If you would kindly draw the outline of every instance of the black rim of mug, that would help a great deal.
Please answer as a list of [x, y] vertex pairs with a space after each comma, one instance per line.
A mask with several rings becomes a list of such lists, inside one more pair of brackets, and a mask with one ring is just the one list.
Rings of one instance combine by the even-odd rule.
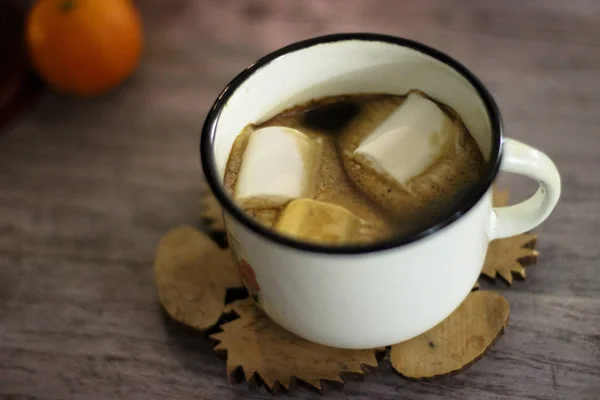
[[[290, 44], [263, 57], [237, 75], [219, 95], [206, 117], [200, 139], [200, 152], [202, 167], [209, 186], [215, 196], [227, 213], [255, 233], [275, 243], [306, 252], [332, 254], [358, 254], [375, 252], [397, 248], [415, 242], [441, 230], [457, 220], [475, 206], [490, 188], [499, 170], [502, 157], [502, 121], [496, 102], [480, 80], [476, 77], [463, 65], [451, 57], [433, 48], [412, 40], [394, 36], [372, 33], [342, 33], [316, 37]], [[235, 204], [225, 191], [217, 170], [213, 149], [216, 130], [221, 113], [230, 98], [240, 86], [255, 73], [272, 62], [287, 54], [306, 49], [312, 46], [343, 41], [351, 41], [382, 42], [410, 48], [445, 63], [464, 77], [474, 87], [485, 106], [490, 122], [492, 138], [491, 155], [482, 179], [468, 191], [460, 204], [442, 220], [429, 228], [412, 234], [362, 245], [329, 246], [302, 242], [279, 234], [254, 220]]]

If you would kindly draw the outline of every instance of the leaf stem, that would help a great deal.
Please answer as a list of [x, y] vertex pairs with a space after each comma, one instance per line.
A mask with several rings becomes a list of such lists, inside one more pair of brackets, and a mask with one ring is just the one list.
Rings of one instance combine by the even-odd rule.
[[66, 13], [70, 12], [74, 7], [75, 5], [75, 0], [61, 0], [59, 4], [59, 8], [61, 12]]

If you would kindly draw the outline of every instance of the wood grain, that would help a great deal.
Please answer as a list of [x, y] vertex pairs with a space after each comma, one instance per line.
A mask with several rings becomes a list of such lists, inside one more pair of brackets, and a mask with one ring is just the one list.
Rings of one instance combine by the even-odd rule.
[[[140, 68], [122, 90], [88, 101], [49, 94], [18, 124], [10, 126], [0, 138], [0, 398], [72, 399], [139, 398], [272, 398], [263, 390], [249, 391], [245, 385], [229, 386], [223, 362], [212, 355], [211, 344], [187, 330], [166, 322], [161, 314], [152, 280], [152, 259], [157, 242], [170, 227], [196, 221], [203, 180], [198, 158], [198, 136], [205, 114], [223, 86], [243, 68], [261, 56], [289, 42], [321, 34], [342, 31], [376, 31], [414, 38], [451, 54], [475, 72], [491, 90], [502, 109], [507, 135], [537, 147], [554, 158], [563, 176], [563, 196], [554, 214], [538, 229], [540, 262], [527, 270], [527, 281], [514, 283], [509, 290], [501, 281], [490, 287], [502, 291], [511, 304], [511, 320], [505, 334], [486, 357], [464, 373], [428, 383], [404, 382], [389, 369], [326, 395], [331, 398], [374, 399], [399, 398], [452, 399], [597, 399], [600, 387], [600, 273], [599, 260], [600, 176], [592, 172], [599, 170], [600, 86], [596, 85], [600, 62], [600, 3], [587, 0], [511, 0], [502, 2], [358, 0], [346, 1], [139, 0], [146, 32], [146, 48]], [[505, 176], [514, 201], [531, 192], [531, 183]], [[318, 394], [302, 389], [294, 393], [297, 398], [316, 398]]]

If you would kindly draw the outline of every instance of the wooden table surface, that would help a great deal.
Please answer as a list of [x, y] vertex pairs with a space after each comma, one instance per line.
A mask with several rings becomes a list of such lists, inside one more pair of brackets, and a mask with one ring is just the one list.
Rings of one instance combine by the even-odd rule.
[[[427, 43], [458, 58], [483, 80], [500, 104], [508, 135], [536, 146], [554, 158], [563, 176], [563, 196], [556, 211], [539, 230], [540, 262], [527, 270], [528, 278], [508, 288], [502, 283], [494, 284], [511, 302], [511, 317], [506, 333], [484, 358], [462, 374], [428, 382], [405, 382], [384, 363], [378, 374], [325, 394], [331, 399], [600, 399], [600, 173], [600, 3], [591, 0], [427, 1], [362, 0], [278, 1], [139, 0], [146, 27], [146, 47], [141, 67], [124, 88], [112, 94], [87, 101], [51, 94], [0, 137], [0, 399], [148, 399], [181, 398], [206, 399], [270, 398], [264, 390], [250, 391], [245, 384], [231, 386], [225, 377], [225, 363], [213, 354], [210, 343], [164, 320], [153, 285], [152, 262], [156, 242], [171, 226], [196, 220], [203, 179], [198, 158], [198, 135], [206, 112], [223, 86], [240, 70], [264, 54], [290, 42], [312, 36], [341, 31], [375, 31], [409, 37]], [[516, 193], [527, 194], [532, 188], [523, 180], [507, 180]], [[302, 387], [293, 395], [298, 398], [316, 398], [320, 395]]]

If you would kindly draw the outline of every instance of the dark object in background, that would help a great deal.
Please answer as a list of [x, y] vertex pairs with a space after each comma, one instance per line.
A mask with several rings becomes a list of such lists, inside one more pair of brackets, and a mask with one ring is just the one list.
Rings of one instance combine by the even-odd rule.
[[43, 85], [33, 72], [30, 67], [25, 48], [23, 35], [26, 12], [26, 2], [19, 0], [0, 1], [0, 135], [3, 131], [3, 128], [21, 112], [33, 103], [40, 95]]

